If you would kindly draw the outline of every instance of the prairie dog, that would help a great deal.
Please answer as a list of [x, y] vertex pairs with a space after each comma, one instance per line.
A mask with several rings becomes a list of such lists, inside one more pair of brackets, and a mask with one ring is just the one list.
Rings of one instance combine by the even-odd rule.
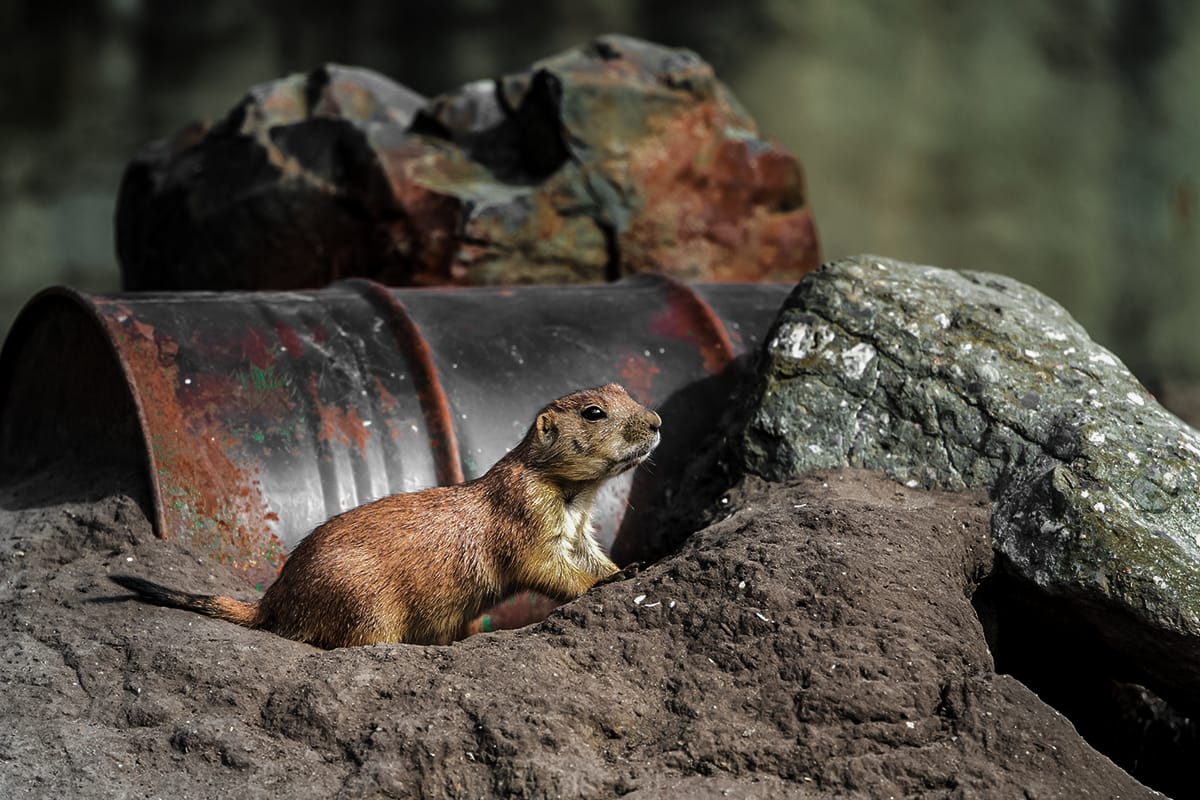
[[596, 492], [609, 479], [643, 462], [660, 442], [660, 415], [639, 405], [617, 384], [567, 394], [542, 409], [520, 443], [480, 478], [461, 484], [387, 496], [333, 517], [309, 533], [286, 561], [278, 578], [257, 601], [245, 602], [230, 597], [184, 593], [134, 576], [112, 575], [110, 579], [151, 603], [185, 609], [327, 648], [388, 642], [445, 643], [464, 635], [469, 621], [513, 592], [532, 590], [560, 600], [571, 600], [618, 570], [592, 537], [590, 516]]

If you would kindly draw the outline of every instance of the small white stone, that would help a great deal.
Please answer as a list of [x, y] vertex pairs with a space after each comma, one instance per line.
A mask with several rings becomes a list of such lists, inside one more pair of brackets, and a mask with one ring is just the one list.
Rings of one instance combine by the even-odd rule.
[[1141, 396], [1134, 392], [1129, 392], [1125, 395], [1129, 402], [1137, 406], [1144, 406], [1144, 400]]
[[861, 378], [870, 362], [875, 358], [876, 352], [874, 347], [866, 343], [859, 343], [843, 352], [841, 356], [844, 368], [848, 377], [853, 380]]
[[826, 325], [815, 325], [811, 326], [806, 323], [790, 322], [782, 324], [770, 346], [784, 356], [796, 360], [802, 360], [814, 352], [821, 350], [832, 341], [834, 335]]

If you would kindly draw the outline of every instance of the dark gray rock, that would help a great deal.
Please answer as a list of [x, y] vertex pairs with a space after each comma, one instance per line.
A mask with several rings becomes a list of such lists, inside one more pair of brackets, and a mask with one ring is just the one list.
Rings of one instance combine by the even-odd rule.
[[115, 220], [124, 289], [143, 290], [314, 288], [346, 277], [367, 277], [392, 285], [565, 283], [598, 282], [640, 272], [658, 272], [689, 280], [794, 280], [820, 263], [816, 229], [799, 160], [759, 135], [755, 122], [696, 54], [622, 36], [605, 36], [501, 78], [476, 81], [429, 100], [369, 70], [330, 65], [256, 86], [221, 122], [190, 125], [172, 138], [148, 145], [132, 160], [123, 179]]
[[1111, 353], [1094, 342], [1062, 307], [1030, 287], [996, 275], [951, 271], [867, 256], [835, 262], [804, 278], [789, 298], [768, 340], [759, 394], [742, 443], [747, 468], [776, 481], [820, 468], [850, 465], [880, 470], [906, 485], [960, 489], [979, 486], [993, 492], [993, 544], [1008, 569], [1052, 595], [1071, 599], [1080, 615], [1178, 702], [1200, 709], [1200, 491], [1200, 434], [1161, 407]]
[[193, 123], [172, 137], [146, 146], [132, 159], [122, 180], [115, 220], [117, 250], [122, 266], [122, 284], [126, 290], [247, 289], [281, 289], [323, 286], [340, 278], [360, 276], [402, 284], [413, 268], [395, 253], [428, 247], [426, 242], [398, 223], [391, 183], [375, 151], [375, 140], [400, 137], [426, 99], [370, 70], [327, 64], [305, 75], [294, 75], [253, 87], [225, 118], [215, 124]]

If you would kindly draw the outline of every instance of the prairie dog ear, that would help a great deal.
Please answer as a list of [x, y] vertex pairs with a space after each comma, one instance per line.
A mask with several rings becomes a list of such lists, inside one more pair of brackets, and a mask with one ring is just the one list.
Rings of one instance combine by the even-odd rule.
[[538, 440], [542, 444], [547, 446], [553, 443], [557, 437], [558, 432], [554, 414], [549, 411], [543, 411], [537, 418], [535, 424]]

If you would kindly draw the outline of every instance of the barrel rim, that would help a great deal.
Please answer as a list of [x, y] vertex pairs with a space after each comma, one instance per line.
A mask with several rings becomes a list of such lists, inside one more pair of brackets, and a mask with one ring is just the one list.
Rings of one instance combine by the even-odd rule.
[[[64, 285], [56, 285], [41, 289], [24, 304], [14, 319], [0, 349], [0, 417], [6, 413], [16, 388], [12, 382], [12, 374], [36, 326], [48, 318], [52, 312], [47, 310], [60, 303], [80, 314], [82, 319], [91, 324], [93, 331], [119, 371], [121, 392], [134, 410], [137, 416], [141, 461], [150, 490], [153, 509], [152, 523], [156, 535], [162, 539], [165, 535], [165, 523], [161, 493], [154, 456], [148, 437], [149, 427], [146, 411], [137, 392], [129, 367], [108, 329], [103, 316], [97, 308], [93, 294]], [[105, 296], [118, 303], [123, 294], [114, 294]]]

